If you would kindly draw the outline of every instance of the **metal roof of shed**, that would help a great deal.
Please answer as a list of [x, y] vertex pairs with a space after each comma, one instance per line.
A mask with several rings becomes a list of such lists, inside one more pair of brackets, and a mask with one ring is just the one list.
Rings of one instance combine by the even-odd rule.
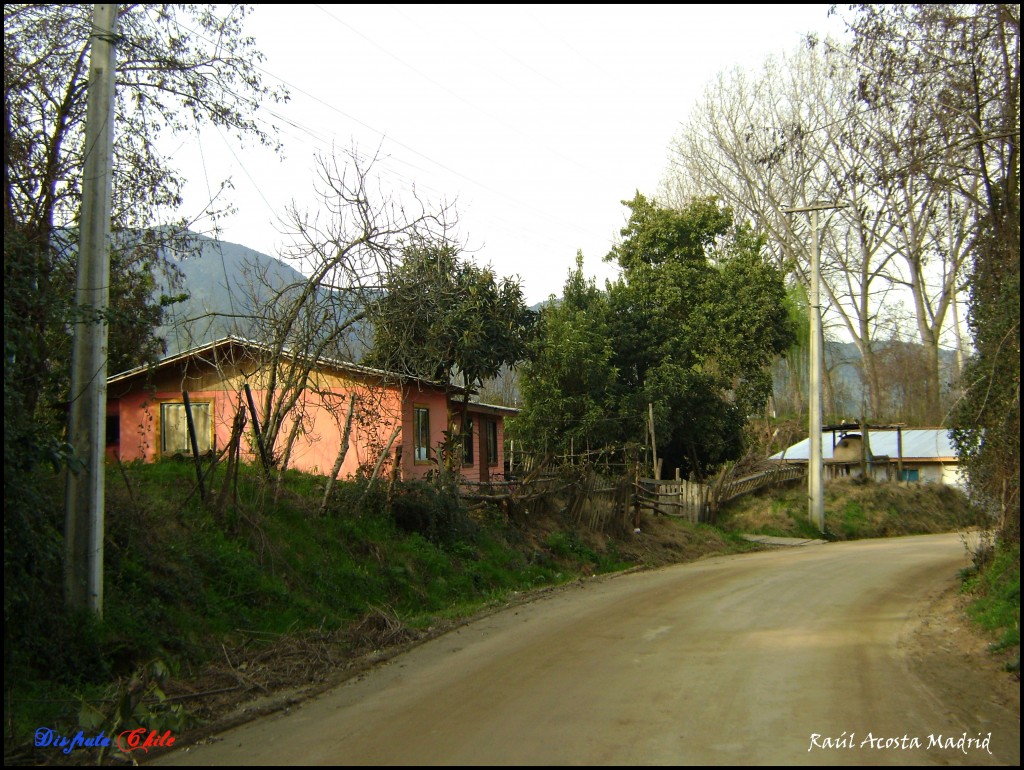
[[[902, 429], [902, 459], [907, 460], [921, 460], [937, 462], [956, 462], [958, 458], [949, 430], [945, 428], [930, 428], [926, 429]], [[868, 440], [872, 454], [878, 456], [888, 456], [894, 460], [900, 455], [897, 444], [897, 430], [888, 430], [868, 429]], [[809, 447], [810, 441], [808, 437], [785, 450], [771, 456], [771, 460], [807, 461], [809, 457]], [[823, 459], [827, 461], [833, 459], [833, 431], [822, 432], [822, 447]], [[836, 433], [836, 444], [840, 435]]]

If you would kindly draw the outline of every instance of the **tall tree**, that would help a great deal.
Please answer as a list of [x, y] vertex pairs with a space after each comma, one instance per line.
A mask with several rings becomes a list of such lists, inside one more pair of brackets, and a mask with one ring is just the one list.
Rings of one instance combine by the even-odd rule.
[[1019, 541], [1019, 395], [1020, 391], [1019, 314], [1020, 201], [1020, 6], [1015, 4], [939, 5], [858, 6], [853, 23], [855, 54], [867, 72], [863, 100], [879, 112], [913, 122], [912, 139], [894, 155], [896, 173], [910, 176], [925, 168], [932, 184], [975, 205], [977, 213], [977, 235], [971, 249], [969, 324], [975, 337], [976, 355], [963, 374], [964, 394], [955, 411], [956, 437], [973, 491], [1000, 514], [1004, 535]]
[[769, 246], [804, 283], [807, 279], [810, 237], [785, 208], [825, 198], [845, 206], [830, 217], [822, 238], [822, 274], [827, 316], [837, 321], [859, 349], [868, 416], [878, 418], [887, 416], [878, 356], [887, 334], [876, 323], [905, 295], [912, 301], [914, 325], [928, 356], [924, 376], [925, 422], [941, 420], [939, 347], [949, 327], [977, 217], [966, 189], [953, 190], [935, 182], [939, 157], [921, 157], [909, 164], [898, 159], [915, 142], [920, 115], [911, 120], [904, 111], [885, 112], [865, 103], [867, 76], [846, 45], [830, 42], [813, 42], [786, 58], [769, 60], [759, 74], [737, 72], [721, 76], [706, 92], [676, 142], [677, 157], [667, 179], [667, 189], [688, 192], [698, 189], [714, 192], [770, 236]]
[[46, 460], [58, 465], [73, 460], [63, 442], [63, 405], [68, 401], [69, 325], [83, 315], [98, 323], [110, 323], [110, 365], [116, 369], [142, 362], [161, 348], [151, 332], [161, 310], [150, 294], [161, 242], [181, 229], [159, 230], [151, 227], [181, 204], [182, 181], [159, 139], [213, 123], [242, 138], [273, 144], [273, 135], [254, 115], [262, 102], [284, 98], [285, 93], [264, 86], [258, 64], [263, 58], [241, 28], [247, 9], [238, 5], [225, 14], [216, 6], [130, 5], [120, 7], [117, 71], [112, 230], [131, 235], [113, 240], [111, 306], [103, 309], [76, 308], [73, 296], [82, 177], [87, 66], [93, 31], [91, 5], [9, 4], [4, 7], [4, 345], [5, 666], [10, 660], [10, 633], [22, 633], [48, 622], [59, 572], [58, 527], [43, 514], [31, 473]]
[[540, 452], [564, 452], [589, 446], [597, 449], [618, 441], [620, 433], [614, 413], [614, 388], [619, 373], [612, 362], [613, 350], [608, 321], [610, 310], [606, 294], [598, 289], [593, 279], [587, 280], [582, 271], [583, 255], [578, 252], [576, 268], [568, 274], [561, 299], [551, 298], [542, 309], [532, 352], [521, 373], [524, 409], [514, 422], [516, 435]]
[[[567, 434], [597, 445], [643, 441], [649, 404], [653, 407], [658, 448], [666, 470], [675, 467], [701, 477], [724, 461], [737, 458], [743, 450], [743, 429], [748, 416], [761, 411], [771, 391], [770, 363], [795, 340], [784, 304], [785, 291], [780, 271], [762, 253], [763, 241], [744, 226], [735, 226], [731, 212], [710, 199], [695, 199], [680, 211], [657, 205], [638, 193], [627, 205], [631, 214], [618, 245], [606, 257], [623, 268], [621, 279], [609, 283], [602, 297], [577, 274], [569, 275], [566, 310], [553, 309], [539, 345], [538, 361], [556, 360], [560, 376], [551, 377], [536, 364], [524, 373], [525, 421], [535, 426], [534, 441], [546, 439], [550, 447], [565, 448]], [[562, 407], [583, 418], [584, 423], [562, 430], [563, 421], [546, 422], [544, 415], [555, 415]], [[574, 372], [576, 366], [595, 366], [597, 371]]]
[[[153, 228], [181, 205], [182, 178], [163, 148], [165, 135], [193, 132], [203, 124], [215, 124], [243, 138], [274, 145], [273, 132], [254, 116], [261, 103], [286, 98], [287, 93], [264, 86], [258, 64], [263, 58], [243, 29], [247, 6], [235, 6], [225, 16], [213, 6], [131, 5], [120, 8], [117, 65], [112, 230], [133, 234], [113, 241], [111, 307], [98, 322], [111, 322], [112, 366], [116, 369], [140, 363], [161, 349], [151, 332], [161, 308], [152, 298], [153, 270], [162, 263], [161, 247], [184, 231], [184, 222], [173, 227]], [[5, 345], [18, 360], [17, 380], [33, 384], [21, 390], [25, 411], [43, 418], [64, 397], [68, 318], [83, 310], [72, 307], [84, 142], [87, 62], [93, 33], [90, 6], [13, 4], [4, 8], [4, 175], [5, 303], [23, 321], [14, 335], [5, 334]]]
[[461, 430], [465, 433], [469, 428], [467, 413], [470, 393], [480, 388], [486, 380], [497, 376], [503, 367], [515, 366], [527, 357], [536, 315], [526, 306], [519, 280], [508, 277], [498, 279], [490, 267], [481, 267], [461, 257], [457, 248], [448, 241], [433, 239], [419, 239], [406, 244], [400, 263], [387, 273], [381, 296], [370, 308], [369, 319], [373, 329], [373, 347], [368, 358], [369, 363], [389, 370], [434, 380], [448, 386], [458, 383], [462, 396]]

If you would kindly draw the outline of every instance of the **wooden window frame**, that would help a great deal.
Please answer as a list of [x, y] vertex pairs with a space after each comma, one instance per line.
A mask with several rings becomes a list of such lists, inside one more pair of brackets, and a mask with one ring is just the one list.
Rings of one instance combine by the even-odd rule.
[[[413, 456], [414, 464], [419, 465], [429, 464], [430, 460], [430, 407], [422, 404], [413, 404]], [[425, 443], [421, 443], [421, 419], [425, 424]], [[423, 458], [420, 456], [422, 448]]]
[[[191, 444], [188, 440], [186, 426], [186, 441], [184, 450], [165, 450], [165, 417], [164, 410], [165, 406], [179, 406], [184, 408], [184, 399], [162, 399], [158, 401], [155, 444], [160, 457], [171, 457], [178, 455], [192, 456]], [[215, 399], [202, 399], [190, 401], [194, 419], [196, 407], [207, 407], [209, 412], [209, 427], [208, 444], [206, 448], [200, 447], [200, 455], [215, 451], [216, 447], [215, 412]]]
[[489, 466], [497, 466], [499, 461], [498, 442], [498, 421], [494, 419], [489, 419], [486, 421], [487, 439], [487, 460]]

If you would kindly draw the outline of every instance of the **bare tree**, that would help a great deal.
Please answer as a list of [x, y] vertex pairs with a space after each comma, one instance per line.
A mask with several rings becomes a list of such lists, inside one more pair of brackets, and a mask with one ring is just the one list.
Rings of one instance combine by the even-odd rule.
[[819, 48], [804, 48], [788, 59], [767, 61], [757, 77], [737, 70], [710, 85], [674, 144], [675, 157], [666, 182], [667, 194], [676, 198], [698, 192], [713, 193], [768, 236], [768, 247], [781, 265], [805, 286], [809, 280], [811, 238], [802, 219], [785, 213], [789, 207], [825, 198], [835, 200], [842, 189], [848, 208], [829, 217], [822, 246], [822, 275], [826, 313], [842, 326], [859, 348], [868, 383], [878, 382], [874, 372], [872, 319], [887, 290], [886, 271], [891, 258], [882, 250], [889, 228], [876, 195], [868, 188], [868, 160], [840, 149], [852, 106]]
[[707, 90], [675, 144], [676, 154], [666, 184], [667, 194], [677, 196], [699, 190], [712, 191], [767, 233], [779, 259], [801, 280], [806, 282], [810, 240], [784, 208], [824, 197], [845, 206], [828, 220], [822, 245], [822, 277], [828, 312], [858, 347], [870, 414], [881, 414], [884, 388], [876, 357], [881, 338], [877, 319], [904, 295], [912, 297], [918, 336], [927, 353], [926, 413], [933, 422], [939, 417], [939, 345], [957, 292], [976, 217], [966, 197], [925, 181], [926, 175], [892, 173], [895, 150], [913, 141], [911, 124], [894, 121], [891, 114], [869, 108], [857, 97], [863, 71], [851, 60], [848, 50], [834, 43], [808, 45], [783, 61], [770, 60], [756, 78], [740, 71], [721, 78]]
[[[342, 159], [335, 156], [318, 158], [317, 208], [311, 212], [292, 204], [284, 219], [291, 242], [281, 257], [306, 276], [303, 281], [268, 288], [269, 301], [259, 304], [253, 330], [271, 356], [265, 368], [266, 382], [262, 397], [262, 435], [266, 446], [283, 472], [299, 432], [307, 398], [338, 415], [345, 414], [345, 396], [322, 384], [316, 373], [322, 360], [353, 361], [367, 331], [369, 309], [381, 301], [387, 276], [394, 272], [408, 243], [428, 238], [449, 238], [454, 224], [447, 206], [430, 211], [418, 198], [402, 204], [381, 190], [372, 172], [376, 158], [363, 158], [354, 149]], [[371, 409], [365, 393], [356, 409], [364, 417]]]

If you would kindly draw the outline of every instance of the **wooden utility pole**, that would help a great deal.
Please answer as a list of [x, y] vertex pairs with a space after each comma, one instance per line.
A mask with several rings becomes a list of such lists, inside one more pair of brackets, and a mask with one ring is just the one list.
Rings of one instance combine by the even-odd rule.
[[116, 5], [97, 4], [94, 9], [85, 136], [85, 161], [83, 170], [81, 223], [76, 296], [76, 317], [73, 338], [69, 423], [69, 440], [81, 465], [67, 472], [65, 520], [65, 600], [71, 608], [102, 615], [103, 585], [107, 348], [109, 299], [109, 252], [114, 116], [114, 76], [118, 10]]

